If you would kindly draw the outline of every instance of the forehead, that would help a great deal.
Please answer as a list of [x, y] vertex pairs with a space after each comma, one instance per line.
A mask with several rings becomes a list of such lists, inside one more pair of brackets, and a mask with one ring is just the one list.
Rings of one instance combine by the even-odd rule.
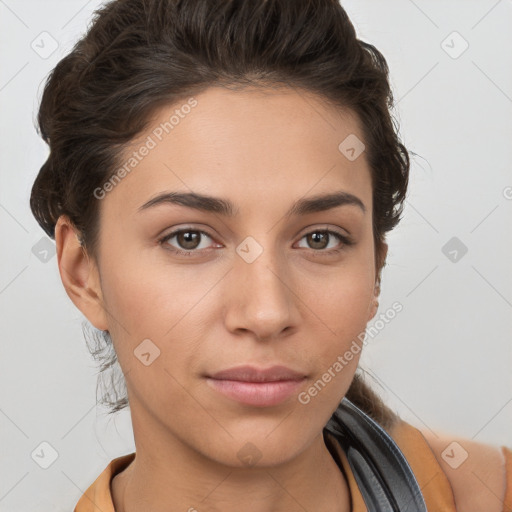
[[154, 114], [146, 130], [137, 137], [123, 155], [121, 166], [125, 169], [123, 177], [108, 194], [106, 203], [117, 203], [117, 209], [135, 211], [152, 196], [168, 190], [193, 191], [228, 196], [236, 203], [241, 202], [263, 205], [266, 201], [281, 204], [288, 195], [291, 201], [307, 194], [316, 194], [332, 190], [345, 190], [361, 197], [369, 210], [371, 198], [371, 178], [364, 150], [357, 158], [347, 158], [347, 145], [361, 144], [356, 149], [361, 152], [363, 137], [358, 117], [348, 110], [335, 107], [314, 94], [292, 89], [247, 88], [237, 91], [213, 86], [197, 95], [161, 108]]

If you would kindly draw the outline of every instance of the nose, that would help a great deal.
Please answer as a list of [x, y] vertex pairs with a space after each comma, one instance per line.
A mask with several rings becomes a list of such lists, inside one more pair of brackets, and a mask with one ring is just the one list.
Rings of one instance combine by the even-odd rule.
[[227, 308], [225, 319], [226, 327], [230, 332], [249, 332], [259, 340], [273, 339], [290, 334], [297, 329], [300, 312], [297, 305], [299, 298], [285, 260], [277, 257], [271, 250], [265, 249], [257, 259], [250, 263], [246, 261], [241, 257], [236, 256], [226, 292]]

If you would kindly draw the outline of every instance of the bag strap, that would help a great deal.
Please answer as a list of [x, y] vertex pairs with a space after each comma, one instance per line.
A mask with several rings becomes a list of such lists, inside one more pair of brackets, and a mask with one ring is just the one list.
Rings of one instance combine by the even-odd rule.
[[426, 504], [414, 474], [405, 457], [395, 442], [379, 424], [357, 407], [345, 397], [341, 402], [325, 427], [331, 433], [336, 437], [346, 455], [350, 466], [369, 512], [427, 512]]

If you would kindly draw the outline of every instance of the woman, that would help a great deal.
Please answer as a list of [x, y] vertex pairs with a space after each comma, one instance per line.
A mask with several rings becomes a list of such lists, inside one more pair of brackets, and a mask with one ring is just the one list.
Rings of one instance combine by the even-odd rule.
[[398, 224], [408, 184], [409, 154], [398, 138], [389, 111], [392, 101], [386, 61], [374, 47], [357, 39], [353, 25], [337, 1], [115, 0], [99, 10], [87, 34], [56, 67], [46, 84], [39, 112], [40, 131], [51, 151], [32, 188], [31, 208], [40, 225], [56, 242], [60, 277], [71, 300], [114, 349], [125, 378], [127, 395], [113, 404], [113, 412], [129, 404], [137, 452], [114, 459], [78, 501], [75, 512], [100, 511], [270, 511], [510, 511], [512, 507], [512, 450], [459, 439], [445, 438], [413, 428], [390, 410], [356, 373], [367, 322], [376, 315], [387, 246], [384, 236]]

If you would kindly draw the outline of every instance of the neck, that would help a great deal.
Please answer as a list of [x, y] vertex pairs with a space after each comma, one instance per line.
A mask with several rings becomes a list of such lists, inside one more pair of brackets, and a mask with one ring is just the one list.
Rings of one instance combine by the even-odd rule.
[[167, 459], [163, 458], [158, 445], [154, 444], [155, 452], [146, 444], [137, 449], [134, 461], [112, 480], [112, 495], [116, 512], [141, 512], [147, 510], [154, 512], [168, 512], [170, 505], [173, 510], [191, 512], [233, 512], [242, 509], [248, 512], [263, 512], [274, 511], [303, 512], [310, 509], [319, 512], [350, 512], [350, 494], [346, 480], [326, 446], [321, 433], [306, 449], [296, 457], [282, 464], [264, 468], [254, 467], [248, 468], [230, 467], [203, 457], [195, 451], [179, 443], [173, 443], [172, 456]]

